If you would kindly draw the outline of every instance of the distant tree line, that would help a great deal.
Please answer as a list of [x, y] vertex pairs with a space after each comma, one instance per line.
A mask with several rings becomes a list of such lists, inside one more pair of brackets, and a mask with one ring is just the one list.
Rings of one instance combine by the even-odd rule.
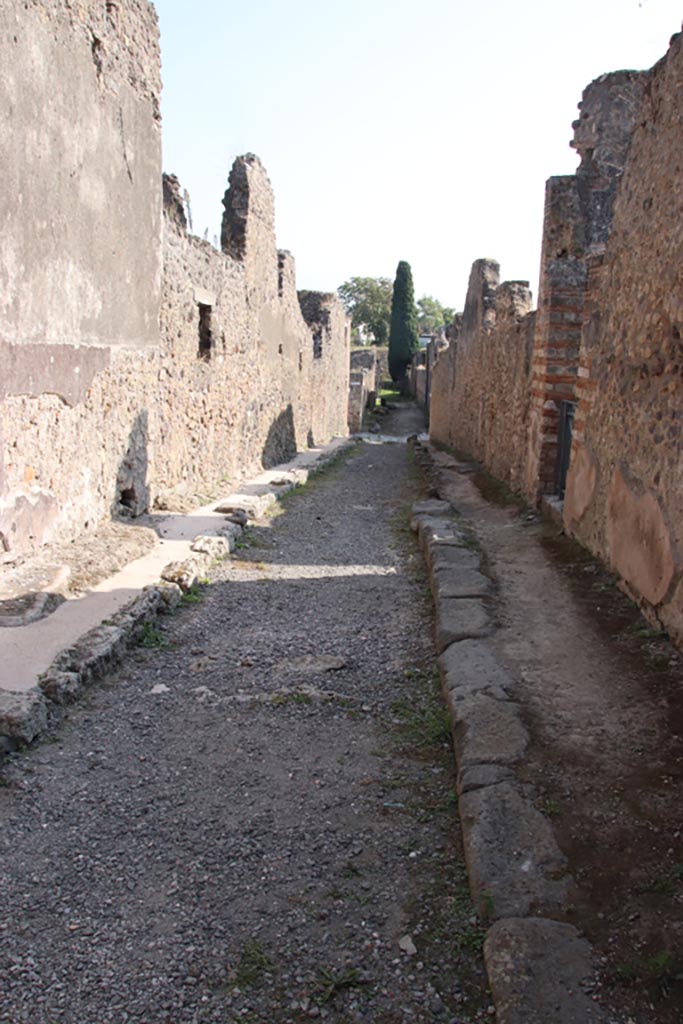
[[[363, 339], [375, 345], [384, 346], [388, 344], [391, 321], [393, 282], [387, 277], [351, 277], [338, 288], [338, 293], [352, 321], [352, 325]], [[454, 309], [444, 306], [432, 296], [424, 296], [415, 302], [418, 333], [424, 335], [437, 333], [441, 328], [449, 325], [453, 321]]]
[[400, 382], [405, 378], [406, 369], [419, 345], [419, 336], [435, 334], [453, 322], [454, 310], [444, 306], [432, 296], [424, 296], [415, 303], [411, 268], [407, 262], [401, 261], [398, 265], [394, 283], [388, 278], [352, 277], [338, 288], [338, 293], [357, 333], [357, 339], [380, 346], [389, 345], [389, 371], [394, 382]]

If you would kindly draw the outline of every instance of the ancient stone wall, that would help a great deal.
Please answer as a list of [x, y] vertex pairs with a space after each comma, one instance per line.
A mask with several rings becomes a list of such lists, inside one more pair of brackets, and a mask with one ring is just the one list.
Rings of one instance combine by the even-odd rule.
[[72, 538], [115, 512], [139, 513], [156, 502], [163, 506], [180, 494], [208, 493], [224, 481], [276, 462], [302, 447], [346, 433], [349, 342], [344, 312], [335, 295], [297, 294], [292, 256], [275, 250], [272, 187], [259, 160], [250, 155], [235, 162], [226, 194], [222, 252], [187, 234], [178, 181], [169, 177], [162, 188], [158, 103], [159, 61], [156, 15], [147, 0], [124, 0], [116, 4], [16, 1], [0, 9], [0, 97], [11, 115], [5, 130], [6, 183], [0, 195], [3, 230], [0, 240], [0, 366], [2, 421], [0, 472], [0, 558], [11, 561], [48, 540]]
[[464, 312], [451, 334], [450, 346], [439, 353], [432, 374], [430, 413], [430, 437], [483, 461], [490, 471], [508, 482], [514, 490], [521, 489], [527, 454], [527, 413], [529, 402], [530, 362], [533, 339], [534, 317], [530, 312], [531, 294], [525, 282], [499, 282], [499, 265], [492, 260], [479, 260], [473, 263]]
[[683, 208], [681, 185], [683, 82], [683, 43], [676, 35], [667, 54], [650, 73], [614, 204], [613, 225], [604, 249], [588, 265], [589, 280], [582, 337], [579, 399], [564, 509], [565, 524], [571, 532], [612, 566], [651, 615], [657, 617], [679, 640], [683, 639], [683, 589], [680, 553], [683, 549], [683, 485], [681, 451], [683, 404]]
[[563, 510], [565, 528], [611, 566], [648, 615], [683, 642], [683, 501], [681, 443], [683, 412], [683, 219], [681, 172], [683, 88], [683, 43], [675, 35], [667, 55], [649, 72], [622, 71], [597, 78], [584, 92], [572, 143], [582, 158], [576, 175], [551, 178], [547, 184], [538, 314], [525, 314], [530, 300], [525, 287], [498, 285], [497, 265], [482, 260], [474, 265], [464, 315], [435, 368], [431, 407], [431, 436], [479, 458], [489, 469], [535, 502], [561, 488], [558, 449], [560, 412], [576, 410]]
[[647, 79], [647, 72], [620, 71], [598, 77], [584, 90], [571, 144], [582, 158], [576, 175], [549, 178], [546, 192], [537, 319], [533, 351], [528, 454], [524, 478], [524, 491], [528, 499], [535, 502], [541, 495], [557, 493], [558, 432], [563, 402], [573, 402], [576, 397], [581, 330], [587, 286], [587, 260], [604, 248], [611, 228], [613, 206]]

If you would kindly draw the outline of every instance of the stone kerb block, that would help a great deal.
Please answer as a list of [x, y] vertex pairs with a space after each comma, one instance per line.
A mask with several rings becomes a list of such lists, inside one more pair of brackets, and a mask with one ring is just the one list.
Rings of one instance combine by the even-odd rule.
[[519, 792], [511, 781], [463, 793], [459, 803], [465, 853], [473, 901], [492, 920], [561, 911], [566, 904], [570, 881], [566, 873], [566, 860], [556, 843], [550, 823]]
[[520, 719], [518, 707], [509, 701], [500, 700], [482, 693], [476, 693], [462, 698], [451, 689], [447, 694], [447, 701], [452, 714], [454, 743], [458, 766], [463, 769], [482, 764], [494, 764], [510, 766], [522, 758], [528, 743], [528, 734]]
[[479, 571], [472, 569], [464, 569], [457, 572], [436, 572], [430, 575], [430, 584], [435, 602], [439, 603], [442, 599], [453, 598], [486, 598], [492, 595], [494, 590], [492, 582]]
[[593, 974], [591, 947], [573, 926], [542, 918], [513, 919], [496, 922], [489, 931], [484, 946], [485, 964], [496, 1010], [496, 1024], [582, 1024], [605, 1024], [610, 1017], [591, 997], [585, 989]]
[[453, 573], [465, 570], [478, 570], [480, 565], [480, 557], [478, 553], [468, 548], [441, 544], [434, 544], [431, 553], [431, 571], [435, 573], [445, 571]]
[[459, 641], [485, 637], [493, 630], [489, 614], [482, 600], [468, 598], [458, 599], [446, 598], [438, 602], [436, 618], [436, 643], [437, 651], [440, 655], [448, 646]]
[[415, 519], [421, 549], [429, 565], [431, 561], [431, 555], [433, 547], [440, 544], [458, 547], [466, 547], [468, 539], [465, 532], [457, 528], [453, 521], [441, 518], [420, 516]]
[[465, 697], [478, 693], [483, 693], [497, 700], [507, 700], [515, 688], [515, 680], [500, 663], [487, 643], [475, 639], [463, 641], [446, 649], [439, 657], [438, 662], [445, 691], [454, 693], [457, 698]]
[[[447, 501], [439, 499], [428, 499], [413, 504], [411, 509], [413, 517], [417, 517], [421, 515], [432, 516], [449, 516], [453, 511], [451, 504]], [[412, 527], [415, 531], [418, 527]]]

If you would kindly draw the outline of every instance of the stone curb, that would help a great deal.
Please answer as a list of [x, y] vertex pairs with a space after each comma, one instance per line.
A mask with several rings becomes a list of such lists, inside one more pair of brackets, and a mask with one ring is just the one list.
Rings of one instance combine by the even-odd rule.
[[[411, 527], [417, 535], [428, 570], [436, 614], [435, 640], [444, 697], [451, 716], [464, 851], [472, 897], [481, 919], [491, 922], [483, 951], [498, 1024], [598, 1024], [608, 1019], [586, 991], [593, 969], [591, 948], [574, 927], [551, 919], [567, 906], [572, 880], [548, 819], [537, 810], [527, 788], [519, 783], [513, 767], [523, 758], [529, 738], [514, 699], [515, 680], [497, 658], [490, 639], [495, 630], [494, 616], [495, 584], [483, 570], [474, 530], [447, 501], [432, 499], [413, 505]], [[416, 444], [416, 457], [437, 495], [440, 488], [429, 445]]]
[[281, 469], [266, 472], [267, 482], [251, 485], [244, 493], [232, 494], [218, 502], [214, 509], [238, 520], [223, 524], [214, 531], [197, 535], [190, 545], [192, 555], [184, 560], [170, 563], [163, 569], [158, 583], [145, 586], [135, 598], [108, 620], [85, 634], [74, 644], [61, 652], [32, 689], [20, 692], [0, 690], [0, 754], [10, 752], [34, 741], [57, 723], [63, 714], [64, 706], [76, 701], [87, 687], [103, 676], [123, 655], [126, 649], [142, 635], [146, 625], [154, 622], [159, 615], [169, 611], [180, 604], [184, 592], [188, 592], [216, 561], [225, 560], [232, 552], [248, 521], [260, 517], [284, 495], [326, 467], [331, 461], [351, 448], [354, 441], [348, 440], [320, 454], [310, 468]]

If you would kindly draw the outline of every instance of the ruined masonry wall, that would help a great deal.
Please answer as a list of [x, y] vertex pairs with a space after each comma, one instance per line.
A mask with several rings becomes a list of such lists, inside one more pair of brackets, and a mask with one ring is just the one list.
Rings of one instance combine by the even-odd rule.
[[121, 509], [136, 515], [156, 502], [163, 507], [178, 495], [206, 493], [308, 445], [347, 433], [348, 331], [342, 308], [335, 296], [310, 297], [307, 324], [296, 291], [293, 259], [275, 248], [272, 189], [261, 163], [251, 154], [235, 162], [225, 202], [224, 232], [242, 230], [240, 254], [222, 253], [186, 233], [175, 179], [163, 183], [168, 216], [162, 218], [159, 112], [159, 57], [156, 15], [147, 0], [123, 0], [115, 4], [36, 0], [27, 4], [13, 0], [0, 10], [0, 97], [12, 114], [5, 128], [9, 186], [0, 193], [0, 541], [0, 561], [10, 561], [51, 540], [69, 540]]
[[614, 568], [641, 603], [679, 639], [683, 639], [683, 582], [681, 578], [683, 543], [683, 464], [681, 456], [683, 421], [683, 197], [681, 190], [683, 82], [683, 44], [680, 36], [674, 37], [668, 54], [652, 70], [615, 203], [613, 227], [603, 255], [591, 263], [581, 354], [579, 403], [564, 511], [566, 525], [574, 535]]
[[534, 315], [530, 314], [531, 294], [525, 282], [506, 282], [499, 286], [499, 265], [492, 260], [478, 260], [473, 265], [462, 320], [454, 330], [449, 347], [439, 353], [432, 374], [430, 413], [430, 437], [476, 458], [494, 474], [507, 481], [513, 490], [521, 489], [527, 454], [527, 418]]

